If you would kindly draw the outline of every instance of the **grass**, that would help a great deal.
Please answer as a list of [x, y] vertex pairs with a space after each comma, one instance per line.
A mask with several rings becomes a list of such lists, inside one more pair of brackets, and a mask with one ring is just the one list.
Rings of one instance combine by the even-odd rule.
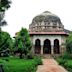
[[36, 58], [27, 60], [25, 59], [11, 58], [0, 58], [0, 64], [2, 64], [4, 69], [4, 72], [35, 72], [37, 68], [38, 65], [41, 64], [41, 59], [40, 58]]

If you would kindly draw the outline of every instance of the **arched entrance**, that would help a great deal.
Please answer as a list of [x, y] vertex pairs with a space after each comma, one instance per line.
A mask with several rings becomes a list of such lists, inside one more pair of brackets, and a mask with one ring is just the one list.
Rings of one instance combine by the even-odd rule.
[[35, 44], [35, 54], [40, 54], [41, 52], [41, 43], [39, 39], [36, 39]]
[[56, 39], [54, 41], [54, 54], [59, 54], [60, 52], [59, 41], [60, 40]]
[[49, 39], [47, 39], [44, 41], [43, 52], [45, 54], [51, 54], [51, 43]]

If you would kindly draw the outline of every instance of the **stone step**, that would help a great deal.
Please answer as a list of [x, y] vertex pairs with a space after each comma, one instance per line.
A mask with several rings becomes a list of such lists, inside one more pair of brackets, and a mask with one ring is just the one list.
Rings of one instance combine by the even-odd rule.
[[52, 55], [48, 54], [46, 54], [41, 56], [44, 58], [47, 59], [52, 59], [53, 58]]

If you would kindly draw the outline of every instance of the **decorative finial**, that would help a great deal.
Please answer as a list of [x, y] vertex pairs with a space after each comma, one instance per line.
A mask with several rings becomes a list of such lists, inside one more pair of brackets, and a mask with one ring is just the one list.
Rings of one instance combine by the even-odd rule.
[[49, 11], [45, 11], [42, 13], [52, 13]]

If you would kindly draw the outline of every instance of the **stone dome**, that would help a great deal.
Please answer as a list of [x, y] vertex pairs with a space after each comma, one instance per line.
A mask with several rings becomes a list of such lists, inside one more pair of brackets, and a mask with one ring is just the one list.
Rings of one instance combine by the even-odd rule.
[[33, 18], [32, 22], [29, 27], [30, 31], [39, 31], [37, 32], [42, 31], [62, 31], [63, 30], [63, 26], [59, 17], [54, 14], [50, 13], [52, 12], [46, 11], [42, 13]]
[[48, 11], [43, 12], [42, 14], [38, 15], [37, 16], [33, 18], [33, 23], [34, 21], [37, 22], [43, 22], [41, 21], [48, 22], [59, 22], [59, 25], [61, 23], [60, 18], [57, 16]]

